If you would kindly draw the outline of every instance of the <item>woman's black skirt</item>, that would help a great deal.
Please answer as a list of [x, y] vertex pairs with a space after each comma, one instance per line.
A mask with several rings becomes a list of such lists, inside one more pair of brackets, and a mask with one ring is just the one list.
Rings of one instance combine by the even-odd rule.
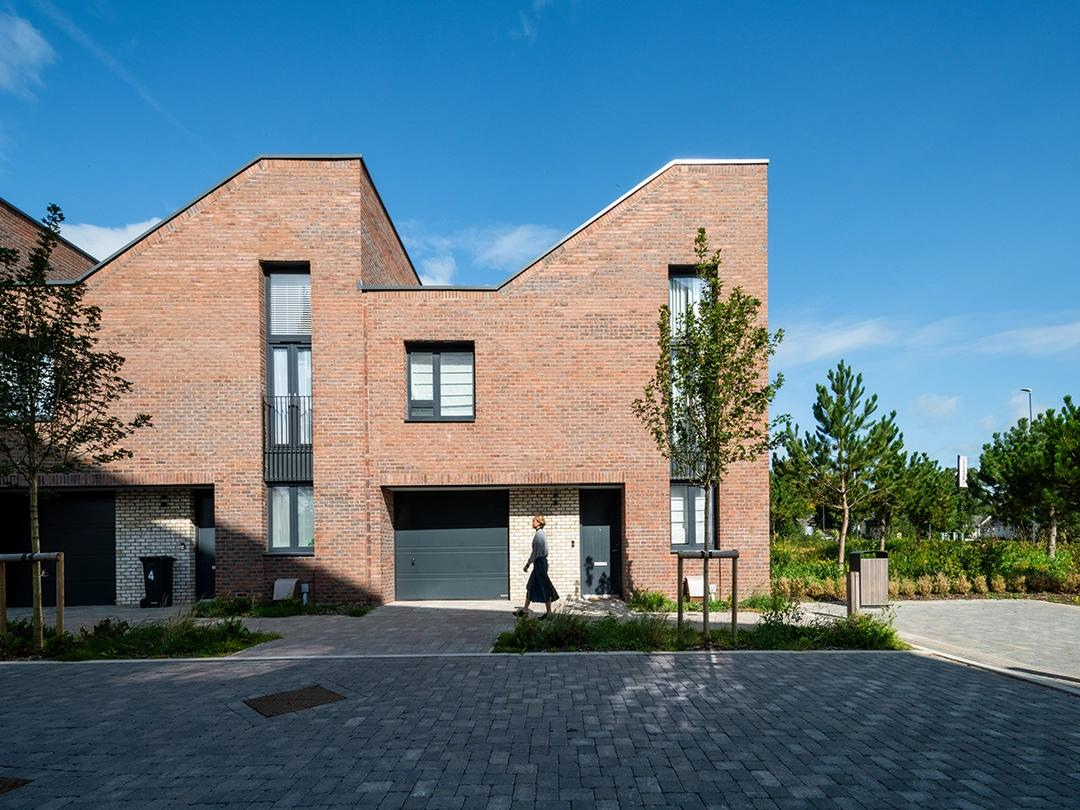
[[527, 594], [530, 601], [536, 603], [554, 602], [560, 598], [548, 575], [548, 561], [545, 556], [534, 560], [532, 572], [527, 583]]

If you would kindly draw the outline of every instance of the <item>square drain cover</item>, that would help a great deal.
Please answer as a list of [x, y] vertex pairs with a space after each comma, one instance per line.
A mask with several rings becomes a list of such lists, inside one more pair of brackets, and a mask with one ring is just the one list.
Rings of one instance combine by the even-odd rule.
[[31, 780], [16, 778], [6, 778], [0, 777], [0, 794], [3, 794], [29, 784]]
[[248, 706], [266, 717], [273, 717], [283, 714], [295, 712], [343, 700], [344, 696], [319, 686], [309, 686], [301, 689], [267, 695], [250, 699], [244, 701]]

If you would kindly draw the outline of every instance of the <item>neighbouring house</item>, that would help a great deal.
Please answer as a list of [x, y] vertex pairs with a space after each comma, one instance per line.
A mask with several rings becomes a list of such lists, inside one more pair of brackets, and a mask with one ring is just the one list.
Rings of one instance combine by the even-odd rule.
[[[126, 247], [83, 272], [58, 273], [57, 284], [82, 278], [103, 313], [102, 343], [122, 353], [135, 391], [121, 403], [120, 415], [150, 412], [155, 425], [128, 440], [134, 459], [46, 480], [51, 499], [44, 506], [45, 547], [68, 550], [68, 593], [74, 602], [136, 604], [143, 591], [140, 555], [175, 556], [175, 596], [180, 601], [216, 594], [269, 597], [274, 579], [294, 576], [308, 585], [312, 599], [360, 601], [488, 598], [522, 601], [533, 513], [547, 515], [552, 579], [563, 594], [624, 594], [644, 588], [676, 592], [674, 550], [708, 544], [703, 493], [677, 480], [630, 408], [656, 364], [658, 308], [667, 301], [677, 308], [701, 292], [692, 274], [694, 233], [703, 226], [723, 252], [723, 278], [767, 302], [767, 160], [675, 160], [640, 183], [497, 287], [426, 287], [421, 284], [361, 157], [259, 157]], [[747, 592], [769, 581], [768, 458], [733, 466], [718, 496], [715, 543], [741, 550], [741, 587]], [[12, 486], [1, 498], [4, 551], [25, 545], [25, 499]], [[22, 594], [11, 565], [9, 594]]]

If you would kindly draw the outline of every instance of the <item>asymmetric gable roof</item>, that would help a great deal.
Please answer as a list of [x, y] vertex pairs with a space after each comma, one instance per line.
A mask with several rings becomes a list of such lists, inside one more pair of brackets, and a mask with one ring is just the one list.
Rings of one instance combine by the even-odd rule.
[[495, 291], [505, 287], [571, 239], [643, 189], [673, 167], [683, 165], [769, 165], [769, 159], [763, 158], [725, 159], [717, 158], [685, 158], [672, 160], [647, 177], [560, 239], [531, 261], [497, 285], [423, 285], [419, 287], [403, 286], [378, 286], [358, 285], [359, 289], [366, 292], [421, 290]]
[[286, 155], [264, 154], [256, 157], [174, 212], [87, 270], [77, 278], [56, 279], [54, 283], [73, 283], [84, 280], [109, 264], [137, 244], [164, 227], [191, 208], [259, 163], [267, 160], [286, 161], [290, 160], [305, 161], [358, 161], [361, 166], [388, 223], [418, 282], [419, 278], [411, 259], [389, 214], [361, 154], [322, 155]]

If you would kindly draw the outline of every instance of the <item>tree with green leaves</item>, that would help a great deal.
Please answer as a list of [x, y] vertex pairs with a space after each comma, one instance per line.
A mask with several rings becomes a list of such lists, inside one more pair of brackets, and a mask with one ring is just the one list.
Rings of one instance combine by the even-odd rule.
[[886, 482], [894, 472], [903, 448], [903, 437], [895, 423], [895, 411], [882, 418], [874, 419], [878, 406], [877, 394], [866, 397], [862, 377], [841, 360], [836, 369], [828, 371], [828, 386], [817, 385], [817, 399], [813, 407], [816, 429], [801, 435], [798, 425], [788, 425], [783, 441], [788, 463], [807, 496], [813, 501], [839, 510], [841, 517], [839, 537], [838, 562], [843, 565], [846, 552], [846, 542], [853, 516], [866, 511], [890, 491]]
[[904, 472], [905, 480], [902, 511], [919, 531], [926, 530], [928, 539], [934, 527], [942, 531], [950, 531], [958, 527], [958, 508], [955, 471], [941, 467], [937, 461], [930, 458], [924, 453], [912, 453]]
[[785, 535], [801, 531], [803, 522], [814, 516], [814, 505], [797, 485], [782, 459], [774, 457], [770, 477], [770, 522], [773, 535]]
[[[717, 491], [731, 464], [756, 459], [771, 448], [771, 427], [767, 417], [768, 407], [782, 383], [782, 374], [769, 383], [766, 370], [768, 362], [782, 339], [782, 331], [771, 334], [760, 322], [761, 302], [736, 286], [725, 296], [720, 276], [721, 250], [711, 251], [705, 229], [699, 229], [694, 241], [697, 273], [703, 284], [700, 302], [689, 304], [684, 312], [673, 317], [669, 305], [660, 307], [658, 330], [659, 355], [653, 376], [645, 386], [643, 396], [633, 402], [633, 410], [653, 437], [660, 452], [686, 480], [710, 493]], [[710, 525], [710, 497], [706, 497], [705, 526]]]
[[995, 516], [1035, 539], [1035, 525], [1042, 524], [1046, 529], [1048, 555], [1056, 556], [1059, 526], [1070, 521], [1080, 510], [1080, 472], [1080, 412], [1067, 396], [1061, 412], [1050, 409], [1036, 416], [1032, 422], [1022, 419], [1006, 433], [994, 433], [991, 442], [984, 445], [978, 471], [973, 477], [979, 492], [991, 507]]
[[[0, 474], [16, 476], [29, 490], [31, 552], [40, 553], [39, 484], [42, 475], [64, 472], [86, 465], [100, 465], [133, 455], [119, 443], [137, 429], [151, 425], [149, 415], [139, 414], [127, 422], [109, 413], [112, 405], [131, 390], [131, 383], [119, 375], [125, 359], [117, 353], [97, 349], [102, 316], [98, 307], [84, 303], [84, 283], [50, 283], [51, 257], [64, 218], [58, 205], [50, 205], [38, 243], [22, 263], [17, 249], [0, 247]], [[35, 648], [43, 647], [40, 561], [33, 562], [33, 628]]]

